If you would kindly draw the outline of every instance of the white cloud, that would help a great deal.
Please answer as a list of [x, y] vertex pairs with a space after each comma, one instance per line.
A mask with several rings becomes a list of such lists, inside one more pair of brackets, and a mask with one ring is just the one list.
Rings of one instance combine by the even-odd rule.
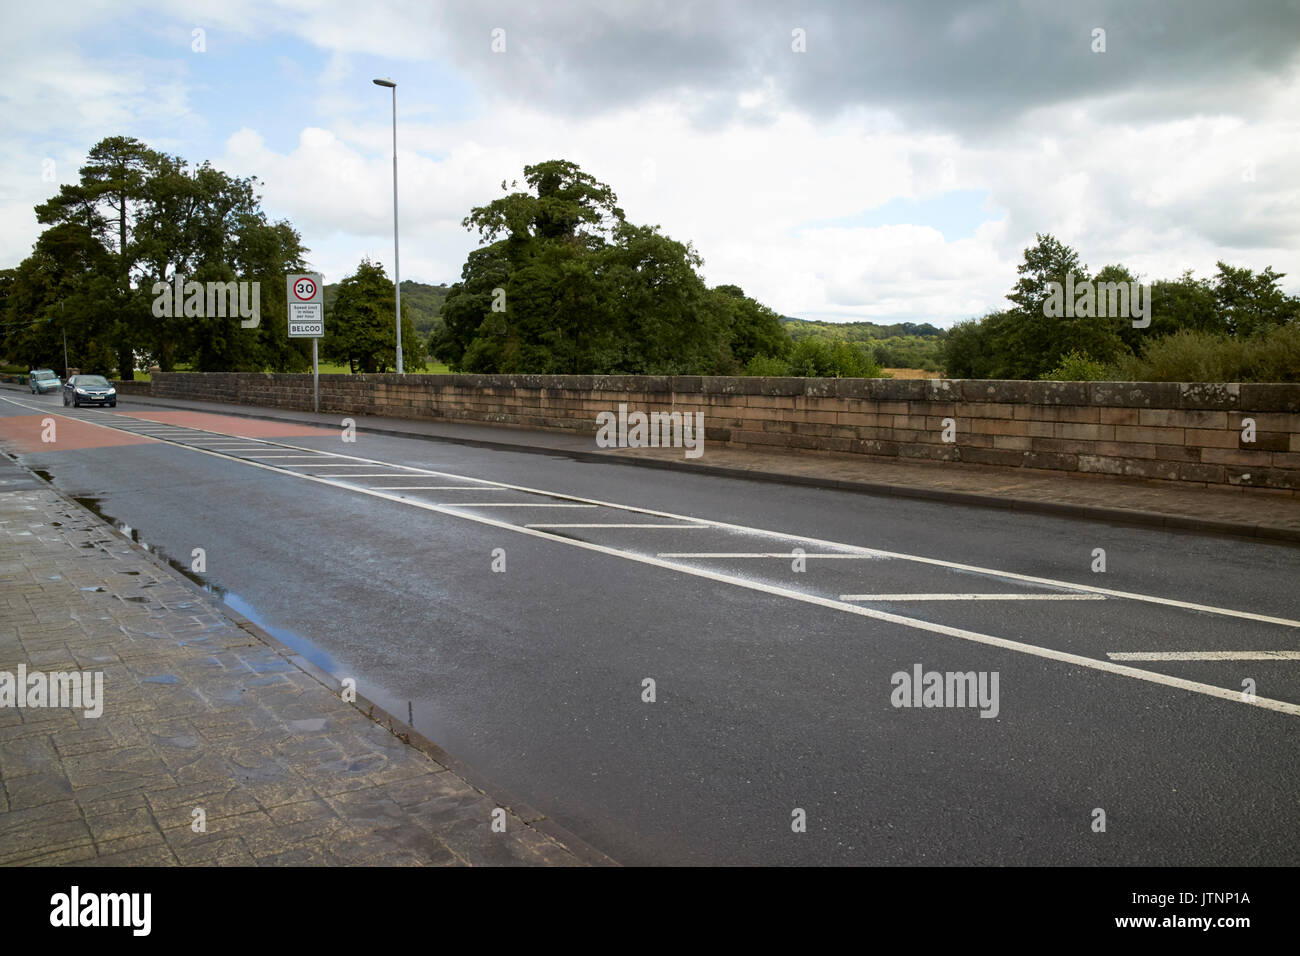
[[[654, 224], [700, 251], [709, 283], [733, 283], [785, 314], [815, 317], [908, 319], [945, 325], [1003, 305], [1023, 248], [1045, 231], [1074, 246], [1091, 268], [1118, 261], [1149, 277], [1173, 277], [1188, 267], [1206, 275], [1218, 259], [1288, 271], [1287, 289], [1300, 290], [1293, 249], [1300, 234], [1300, 195], [1292, 174], [1294, 142], [1300, 141], [1294, 74], [1245, 77], [1250, 112], [1183, 104], [1176, 114], [1166, 98], [1136, 83], [977, 125], [915, 127], [907, 113], [873, 104], [812, 113], [797, 106], [777, 73], [736, 71], [733, 83], [677, 63], [684, 80], [604, 102], [599, 110], [563, 109], [486, 79], [467, 103], [448, 103], [418, 83], [403, 83], [397, 94], [403, 276], [453, 282], [478, 239], [459, 225], [470, 208], [500, 195], [500, 180], [521, 178], [524, 164], [568, 158], [614, 188], [630, 220]], [[313, 77], [316, 117], [296, 124], [274, 110], [275, 86], [261, 87], [275, 130], [248, 121], [260, 104], [233, 102], [224, 112], [192, 115], [186, 60], [66, 43], [53, 14], [25, 8], [1, 46], [0, 120], [12, 134], [0, 148], [0, 260], [10, 266], [26, 254], [38, 231], [30, 208], [56, 190], [40, 178], [40, 158], [54, 156], [62, 182], [72, 181], [87, 148], [108, 129], [128, 135], [166, 119], [176, 138], [150, 143], [198, 162], [208, 157], [184, 133], [224, 136], [213, 163], [236, 175], [258, 175], [267, 212], [298, 227], [315, 266], [336, 279], [366, 255], [392, 266], [391, 126], [384, 94], [367, 83], [376, 55], [397, 70], [454, 47], [468, 79], [508, 65], [489, 60], [487, 35], [473, 18], [434, 32], [435, 11], [418, 2], [380, 7], [235, 1], [218, 7], [179, 2], [133, 7], [160, 34], [192, 22], [236, 38], [295, 37], [316, 47], [317, 59], [273, 57], [267, 68], [279, 76]], [[988, 193], [988, 220], [967, 237], [945, 236], [925, 222], [854, 228], [836, 224], [897, 198], [934, 199], [953, 189]], [[564, 45], [529, 43], [538, 21], [531, 15], [509, 20], [512, 56], [535, 58]], [[87, 29], [124, 15], [116, 7], [92, 3], [79, 19]], [[982, 32], [992, 13], [952, 20], [954, 36]], [[677, 11], [653, 41], [668, 49], [685, 28]], [[557, 90], [572, 81], [574, 64], [556, 61]], [[270, 146], [287, 129], [295, 139], [287, 149]], [[601, 16], [600, 34], [623, 20]], [[706, 84], [716, 80], [717, 118]], [[483, 40], [478, 54], [456, 46]], [[615, 69], [606, 74], [614, 89], [623, 81]]]

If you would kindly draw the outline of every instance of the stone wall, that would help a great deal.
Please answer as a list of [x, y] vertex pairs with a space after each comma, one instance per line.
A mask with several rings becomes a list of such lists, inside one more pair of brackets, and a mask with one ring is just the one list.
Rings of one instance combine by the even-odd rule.
[[[613, 376], [389, 375], [321, 375], [321, 411], [499, 424], [596, 434], [596, 415], [627, 403], [630, 411], [703, 412], [707, 443], [759, 450], [849, 453], [891, 459], [925, 459], [995, 467], [1124, 476], [1199, 484], [1269, 488], [1293, 495], [1300, 486], [1300, 384], [1082, 383], [1012, 381]], [[311, 410], [312, 375], [237, 373], [154, 373], [152, 391], [155, 396]], [[1247, 441], [1245, 418], [1254, 420], [1253, 441]]]

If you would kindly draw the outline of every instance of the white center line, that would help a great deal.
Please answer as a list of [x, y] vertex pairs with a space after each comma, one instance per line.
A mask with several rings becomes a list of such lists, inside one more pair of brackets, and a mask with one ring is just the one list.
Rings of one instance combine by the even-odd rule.
[[1188, 652], [1107, 652], [1107, 657], [1113, 660], [1146, 661], [1218, 661], [1241, 660], [1254, 661], [1277, 660], [1300, 660], [1300, 651], [1290, 650], [1276, 651], [1210, 651]]
[[978, 601], [1001, 600], [1106, 600], [1105, 595], [1093, 594], [1040, 594], [1018, 593], [901, 593], [899, 594], [852, 594], [840, 595], [840, 601], [881, 602], [929, 601]]
[[471, 502], [467, 503], [457, 502], [440, 502], [439, 504], [447, 507], [512, 508], [596, 508], [596, 505], [565, 503], [503, 503]]
[[562, 524], [548, 523], [550, 524], [529, 524], [524, 527], [532, 529], [555, 528], [627, 528], [650, 529], [695, 529], [708, 528], [710, 525], [700, 524], [693, 525], [679, 524], [666, 524], [606, 523], [596, 523]]
[[856, 553], [852, 554], [840, 553], [748, 552], [664, 552], [655, 555], [660, 558], [694, 558], [727, 559], [768, 558], [787, 559], [802, 558], [868, 560], [878, 559], [878, 555], [870, 553]]

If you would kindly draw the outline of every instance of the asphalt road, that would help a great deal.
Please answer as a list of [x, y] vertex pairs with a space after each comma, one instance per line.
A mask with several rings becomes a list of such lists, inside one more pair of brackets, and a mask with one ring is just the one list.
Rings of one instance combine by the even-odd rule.
[[[1300, 856], [1300, 550], [1290, 546], [603, 464], [428, 441], [302, 429], [231, 417], [196, 417], [123, 401], [116, 410], [62, 409], [58, 397], [0, 391], [0, 437], [21, 459], [179, 563], [204, 549], [207, 582], [231, 604], [389, 708], [464, 761], [623, 863], [1296, 865]], [[983, 706], [900, 706], [899, 677], [920, 670], [974, 674], [988, 692]], [[61, 439], [44, 445], [31, 442], [43, 417], [54, 417]], [[1105, 573], [1093, 571], [1096, 548], [1105, 550]]]

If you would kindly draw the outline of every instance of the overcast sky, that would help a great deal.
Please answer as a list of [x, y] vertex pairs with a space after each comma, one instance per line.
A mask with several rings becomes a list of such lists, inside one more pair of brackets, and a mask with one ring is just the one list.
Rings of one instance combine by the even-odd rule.
[[563, 157], [613, 187], [629, 219], [695, 244], [709, 284], [732, 283], [784, 314], [808, 318], [952, 323], [1002, 306], [1024, 248], [1047, 231], [1074, 247], [1092, 270], [1120, 261], [1146, 279], [1213, 273], [1215, 260], [1284, 271], [1287, 291], [1300, 293], [1300, 86], [1300, 1], [1197, 0], [1092, 2], [649, 2], [572, 0], [470, 3], [232, 0], [213, 3], [91, 1], [59, 4], [5, 2], [0, 50], [0, 268], [18, 264], [39, 234], [32, 207], [75, 179], [90, 146], [107, 135], [131, 135], [156, 148], [261, 180], [264, 209], [299, 228], [314, 268], [336, 282], [368, 255], [392, 271], [391, 95], [370, 82], [377, 75], [397, 80], [402, 276], [428, 282], [454, 282], [476, 238], [459, 223], [527, 164]]

